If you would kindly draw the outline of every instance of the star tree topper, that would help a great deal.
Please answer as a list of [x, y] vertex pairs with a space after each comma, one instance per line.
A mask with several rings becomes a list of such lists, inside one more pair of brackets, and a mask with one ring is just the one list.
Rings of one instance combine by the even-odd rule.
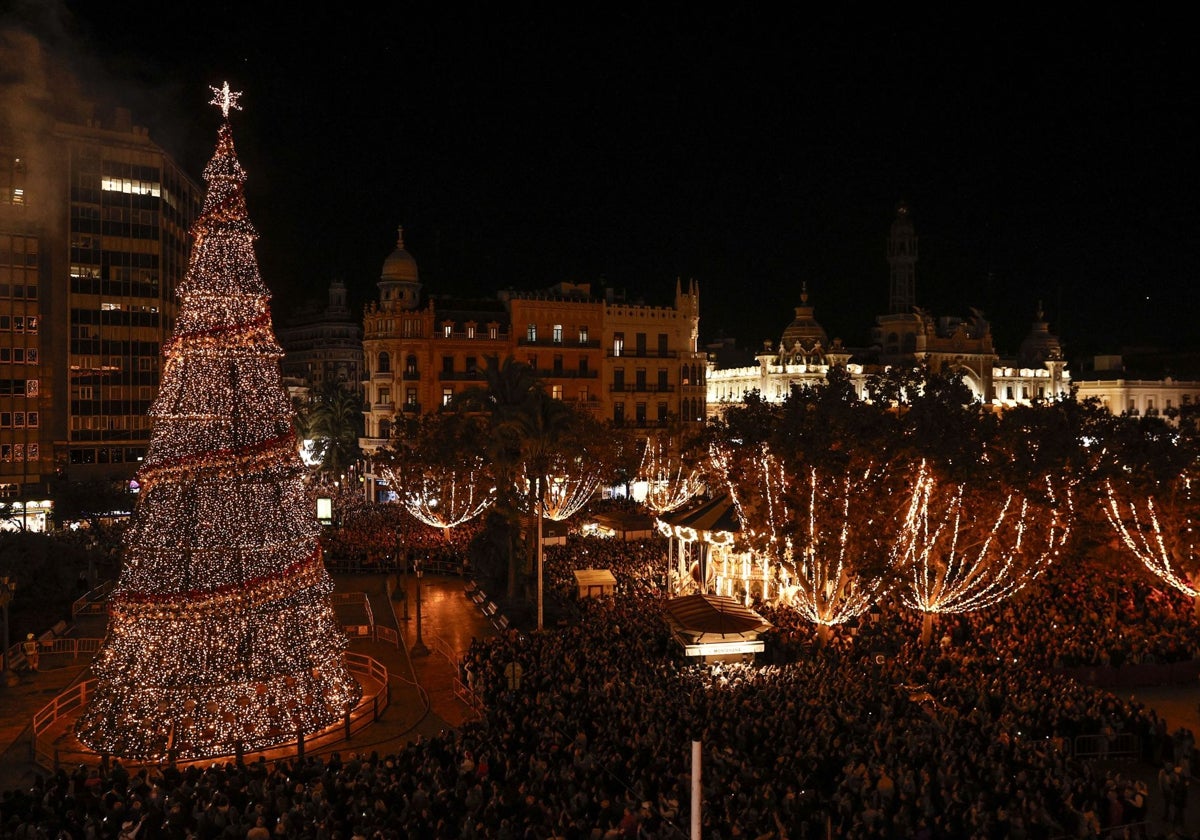
[[237, 103], [243, 93], [239, 91], [231, 91], [227, 80], [220, 89], [212, 85], [209, 89], [213, 92], [214, 96], [209, 104], [215, 105], [220, 108], [224, 118], [227, 120], [231, 109], [240, 110], [243, 108]]

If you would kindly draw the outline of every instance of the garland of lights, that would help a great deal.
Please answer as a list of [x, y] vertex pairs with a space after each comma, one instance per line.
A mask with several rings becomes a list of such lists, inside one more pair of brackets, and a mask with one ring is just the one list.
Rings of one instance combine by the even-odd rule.
[[[872, 463], [830, 477], [811, 466], [802, 479], [793, 477], [784, 463], [765, 446], [752, 453], [713, 446], [710, 454], [715, 466], [725, 477], [730, 496], [747, 533], [742, 541], [754, 547], [762, 566], [764, 600], [768, 597], [767, 579], [779, 578], [773, 600], [790, 605], [808, 620], [822, 627], [844, 623], [861, 615], [886, 592], [885, 576], [866, 576], [857, 569], [856, 545], [863, 537], [860, 532], [875, 525], [871, 491], [877, 488], [881, 475]], [[804, 486], [805, 492], [797, 495], [802, 504], [799, 511], [788, 506], [789, 490]], [[798, 546], [788, 531], [799, 523], [802, 544]], [[744, 559], [742, 573], [748, 583], [752, 567]], [[890, 551], [898, 552], [898, 540]]]
[[271, 439], [236, 449], [215, 450], [207, 453], [193, 453], [173, 459], [164, 459], [156, 463], [147, 463], [139, 473], [139, 482], [144, 490], [161, 481], [177, 481], [201, 471], [219, 479], [229, 479], [270, 469], [286, 462], [285, 455], [295, 449], [296, 441], [294, 431]]
[[667, 513], [677, 509], [700, 493], [704, 485], [700, 471], [685, 464], [680, 456], [674, 451], [670, 441], [655, 437], [647, 441], [638, 473], [640, 479], [647, 483], [645, 503], [653, 512], [660, 514]]
[[180, 304], [174, 337], [165, 343], [162, 381], [150, 414], [155, 420], [148, 454], [138, 476], [142, 490], [124, 541], [121, 573], [110, 602], [109, 633], [93, 663], [98, 685], [75, 724], [79, 739], [96, 752], [144, 761], [193, 760], [262, 749], [318, 732], [340, 721], [359, 700], [363, 691], [342, 662], [346, 641], [331, 604], [332, 583], [320, 557], [319, 530], [292, 429], [293, 409], [282, 382], [268, 305], [270, 296], [259, 275], [252, 244], [257, 235], [245, 212], [244, 174], [236, 155], [227, 116], [239, 97], [225, 86], [214, 99], [224, 116], [215, 153], [203, 172], [208, 188], [201, 214], [192, 229], [193, 246], [185, 279], [178, 288]]
[[184, 345], [193, 350], [218, 350], [227, 351], [232, 347], [247, 346], [273, 339], [271, 320], [268, 312], [263, 313], [247, 322], [221, 325], [186, 333], [178, 332], [163, 344], [163, 354], [172, 356], [182, 351]]
[[449, 535], [449, 530], [478, 516], [495, 502], [495, 487], [489, 483], [481, 458], [463, 468], [439, 466], [427, 466], [404, 477], [391, 467], [381, 468], [381, 474], [409, 513], [425, 524], [442, 529]]
[[321, 551], [319, 545], [306, 560], [289, 565], [272, 577], [262, 576], [248, 579], [240, 584], [223, 584], [210, 590], [195, 589], [179, 593], [154, 593], [115, 591], [109, 601], [110, 610], [124, 610], [132, 612], [135, 607], [145, 605], [152, 607], [160, 617], [169, 613], [197, 616], [218, 612], [239, 606], [265, 602], [274, 598], [280, 592], [299, 587], [319, 586], [323, 583]]
[[[904, 542], [897, 561], [907, 573], [899, 596], [904, 605], [927, 614], [965, 613], [991, 606], [1021, 590], [1058, 557], [1070, 533], [1071, 493], [1067, 488], [1061, 513], [1049, 477], [1045, 481], [1049, 503], [1044, 509], [1024, 498], [1018, 502], [1014, 493], [987, 498], [981, 511], [978, 499], [968, 505], [963, 483], [941, 487], [926, 463], [921, 463], [901, 534]], [[1033, 548], [1035, 529], [1041, 529], [1041, 538]]]
[[1176, 589], [1192, 598], [1200, 597], [1200, 588], [1191, 582], [1197, 569], [1198, 555], [1197, 535], [1194, 525], [1196, 499], [1191, 475], [1186, 471], [1177, 480], [1176, 492], [1163, 494], [1157, 502], [1153, 495], [1147, 495], [1143, 505], [1134, 499], [1132, 492], [1124, 503], [1111, 481], [1106, 482], [1107, 502], [1104, 509], [1107, 518], [1122, 542], [1147, 569]]

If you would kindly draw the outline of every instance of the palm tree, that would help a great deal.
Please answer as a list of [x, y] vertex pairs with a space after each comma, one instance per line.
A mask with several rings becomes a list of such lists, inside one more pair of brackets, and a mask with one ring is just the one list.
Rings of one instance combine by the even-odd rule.
[[362, 403], [359, 397], [334, 383], [325, 383], [311, 396], [306, 410], [298, 421], [298, 427], [305, 429], [309, 438], [313, 440], [320, 462], [319, 471], [328, 475], [339, 475], [358, 462], [362, 454], [357, 443], [363, 428]]
[[[487, 418], [489, 433], [486, 450], [496, 484], [495, 510], [510, 526], [509, 531], [512, 535], [519, 531], [520, 501], [518, 494], [522, 455], [519, 436], [514, 434], [513, 419], [539, 385], [535, 373], [528, 365], [509, 356], [502, 360], [495, 353], [485, 357], [483, 385], [471, 387], [457, 394], [449, 406], [451, 410], [481, 414]], [[507, 596], [514, 599], [518, 593], [518, 574], [513, 539], [507, 539]]]
[[538, 387], [530, 391], [524, 403], [495, 430], [500, 438], [507, 438], [520, 454], [526, 500], [525, 508], [536, 517], [536, 529], [531, 531], [531, 536], [535, 534], [537, 601], [537, 630], [543, 628], [543, 560], [542, 527], [546, 512], [546, 492], [550, 474], [561, 451], [559, 443], [571, 427], [574, 416], [573, 410], [560, 400], [548, 396], [544, 390]]

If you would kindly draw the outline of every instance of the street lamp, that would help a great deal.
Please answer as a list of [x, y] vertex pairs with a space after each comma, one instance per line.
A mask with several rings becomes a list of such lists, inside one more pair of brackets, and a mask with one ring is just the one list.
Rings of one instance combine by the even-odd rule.
[[422, 638], [422, 606], [421, 583], [423, 572], [421, 559], [417, 558], [414, 562], [414, 568], [417, 580], [416, 611], [416, 640], [411, 649], [411, 654], [415, 656], [428, 656], [429, 651]]
[[17, 584], [16, 580], [7, 576], [0, 577], [0, 608], [2, 608], [3, 628], [3, 647], [0, 651], [0, 671], [5, 673], [6, 680], [11, 680], [13, 676], [10, 671], [8, 653], [10, 644], [9, 635], [9, 606], [13, 599]]
[[408, 581], [408, 568], [410, 556], [410, 552], [407, 548], [402, 554], [402, 573], [403, 579], [402, 590], [403, 594], [402, 607], [403, 612], [402, 619], [407, 622], [410, 618], [409, 612]]

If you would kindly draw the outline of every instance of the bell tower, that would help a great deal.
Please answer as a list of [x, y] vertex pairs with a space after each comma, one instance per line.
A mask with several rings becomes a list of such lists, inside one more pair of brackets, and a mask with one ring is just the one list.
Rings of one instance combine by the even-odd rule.
[[910, 216], [910, 212], [906, 203], [902, 201], [897, 208], [897, 215], [891, 226], [887, 254], [890, 269], [889, 314], [909, 314], [916, 304], [915, 289], [915, 266], [918, 256], [918, 242]]

